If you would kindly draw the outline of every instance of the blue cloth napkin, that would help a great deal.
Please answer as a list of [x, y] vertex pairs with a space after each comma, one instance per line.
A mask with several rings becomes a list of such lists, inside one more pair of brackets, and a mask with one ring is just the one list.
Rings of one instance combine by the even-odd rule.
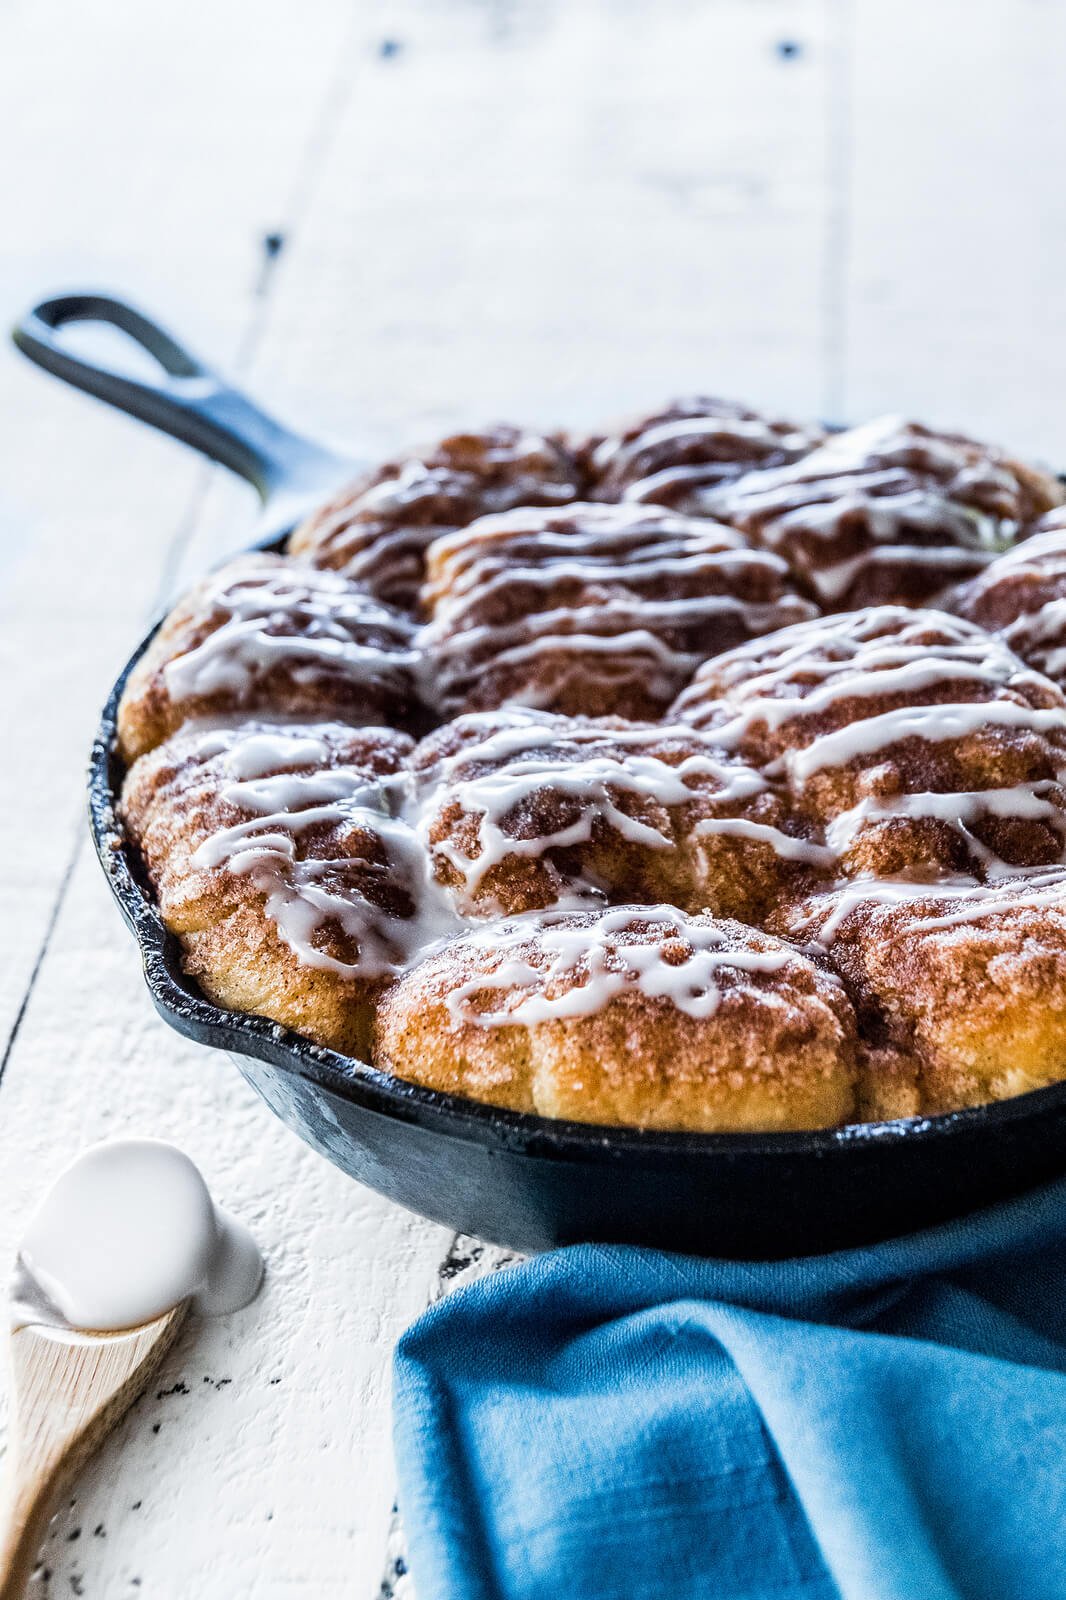
[[958, 1222], [871, 1248], [775, 1263], [704, 1261], [637, 1249], [582, 1246], [553, 1252], [480, 1281], [433, 1306], [402, 1338], [396, 1354], [394, 1416], [401, 1503], [417, 1600], [860, 1600], [1066, 1600], [1066, 1181]]

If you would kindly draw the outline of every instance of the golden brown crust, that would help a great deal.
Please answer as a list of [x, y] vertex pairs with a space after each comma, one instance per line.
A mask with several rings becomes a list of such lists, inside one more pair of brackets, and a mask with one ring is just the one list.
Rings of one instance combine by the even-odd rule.
[[321, 720], [337, 717], [362, 725], [405, 722], [414, 698], [414, 655], [411, 624], [335, 574], [320, 572], [268, 553], [239, 556], [196, 586], [174, 607], [131, 672], [118, 710], [119, 751], [127, 764], [154, 748], [191, 718], [240, 713]]
[[1033, 525], [1033, 536], [989, 565], [978, 576], [952, 593], [945, 601], [946, 608], [999, 635], [1021, 659], [1062, 686], [1066, 681], [1066, 513], [1060, 509]]
[[991, 447], [898, 418], [887, 417], [831, 437], [823, 446], [791, 465], [746, 475], [710, 497], [706, 510], [741, 528], [748, 536], [785, 556], [797, 576], [827, 609], [845, 610], [868, 604], [923, 604], [980, 569], [1038, 518], [1065, 498], [1056, 479]]
[[813, 615], [813, 606], [796, 594], [779, 559], [751, 549], [736, 531], [653, 507], [576, 504], [561, 510], [520, 509], [498, 517], [485, 517], [429, 546], [423, 604], [430, 621], [423, 642], [434, 661], [434, 703], [442, 716], [515, 704], [590, 716], [618, 715], [637, 720], [659, 717], [699, 662], [750, 637]]
[[[165, 924], [182, 942], [185, 968], [215, 1002], [235, 1010], [254, 1012], [348, 1054], [366, 1054], [372, 997], [392, 971], [382, 969], [382, 951], [415, 908], [399, 862], [372, 820], [373, 791], [400, 771], [411, 742], [404, 735], [378, 729], [353, 730], [336, 725], [276, 725], [251, 723], [232, 728], [189, 727], [133, 764], [122, 795], [122, 821], [144, 860]], [[314, 929], [304, 930], [307, 896], [316, 897]]]
[[424, 549], [443, 531], [462, 527], [478, 517], [523, 505], [559, 505], [580, 497], [582, 477], [576, 460], [559, 441], [505, 423], [480, 432], [451, 435], [408, 457], [400, 458], [367, 472], [307, 519], [292, 535], [288, 550], [318, 566], [340, 570], [360, 583], [379, 600], [413, 612], [424, 577]]
[[[738, 923], [704, 917], [684, 918], [670, 908], [628, 908], [559, 918], [545, 926], [521, 918], [501, 926], [495, 937], [469, 935], [430, 957], [389, 991], [378, 1010], [373, 1057], [379, 1066], [409, 1080], [506, 1106], [574, 1120], [652, 1128], [749, 1131], [827, 1126], [847, 1120], [855, 1108], [855, 1021], [841, 989], [800, 952]], [[693, 1015], [656, 987], [697, 967], [703, 954], [714, 964], [693, 977], [694, 1005], [716, 989], [714, 1009]], [[590, 984], [605, 984], [610, 993], [586, 1015], [581, 1009]]]
[[778, 419], [718, 397], [696, 396], [671, 402], [656, 412], [631, 419], [613, 432], [590, 441], [585, 449], [590, 477], [590, 498], [610, 501], [627, 500], [660, 504], [690, 515], [707, 515], [709, 492], [751, 470], [781, 466], [797, 460], [816, 446], [825, 435], [820, 429]]
[[674, 704], [669, 716], [703, 729], [748, 760], [779, 773], [799, 805], [823, 825], [844, 871], [854, 875], [980, 871], [987, 851], [1010, 867], [1046, 864], [1061, 857], [1066, 829], [1066, 798], [1058, 779], [1066, 764], [1066, 697], [982, 630], [941, 612], [872, 607], [783, 631], [708, 662]]
[[779, 931], [797, 938], [825, 940], [830, 963], [843, 978], [856, 1005], [865, 1037], [880, 1038], [897, 1060], [916, 1062], [920, 1110], [933, 1113], [1005, 1098], [1066, 1079], [1066, 877], [1060, 867], [1041, 875], [958, 891], [902, 885], [891, 890], [871, 885], [864, 895], [861, 886], [812, 899], [779, 916]]
[[910, 1051], [889, 1045], [878, 1045], [860, 1037], [857, 1072], [857, 1120], [863, 1122], [882, 1122], [912, 1118], [923, 1113], [923, 1099], [920, 1063]]
[[704, 910], [756, 923], [787, 885], [794, 894], [824, 875], [829, 857], [813, 825], [761, 774], [691, 730], [636, 724], [619, 719], [572, 719], [541, 712], [513, 710], [460, 717], [421, 742], [412, 761], [420, 783], [422, 820], [436, 876], [464, 917], [505, 915], [593, 898], [670, 903], [688, 911]]

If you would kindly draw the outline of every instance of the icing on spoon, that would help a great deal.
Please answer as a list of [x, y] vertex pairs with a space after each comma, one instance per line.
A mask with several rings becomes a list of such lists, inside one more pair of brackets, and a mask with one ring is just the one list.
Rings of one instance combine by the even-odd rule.
[[254, 1299], [263, 1275], [262, 1257], [247, 1227], [215, 1206], [202, 1176], [190, 1158], [173, 1146], [154, 1139], [124, 1138], [90, 1147], [59, 1176], [31, 1219], [20, 1247], [11, 1297], [13, 1328], [39, 1324], [102, 1332], [138, 1327], [188, 1300], [200, 1315], [221, 1315], [239, 1309]]

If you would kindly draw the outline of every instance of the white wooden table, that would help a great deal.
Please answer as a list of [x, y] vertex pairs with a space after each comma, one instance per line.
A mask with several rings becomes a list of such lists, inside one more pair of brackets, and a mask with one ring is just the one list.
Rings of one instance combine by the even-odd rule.
[[[1066, 45], [1064, 0], [573, 0], [339, 0], [73, 5], [0, 0], [0, 304], [8, 315], [47, 289], [100, 285], [136, 296], [299, 424], [375, 452], [462, 421], [504, 416], [579, 423], [693, 388], [736, 394], [787, 410], [842, 418], [905, 408], [1066, 461], [1066, 120], [1055, 114]], [[178, 1040], [151, 1012], [135, 955], [89, 851], [83, 818], [83, 763], [99, 702], [150, 613], [187, 578], [249, 537], [254, 511], [247, 493], [172, 445], [45, 380], [6, 349], [0, 352], [0, 631], [5, 737], [0, 773], [0, 1256], [9, 1259], [28, 1208], [53, 1173], [86, 1141], [134, 1129], [174, 1139], [199, 1160], [222, 1201], [252, 1224], [267, 1252], [269, 1278], [258, 1302], [231, 1320], [193, 1328], [54, 1524], [34, 1593], [162, 1600], [374, 1596], [391, 1585], [388, 1369], [394, 1337], [447, 1281], [469, 1247], [349, 1182], [278, 1125], [223, 1058]]]

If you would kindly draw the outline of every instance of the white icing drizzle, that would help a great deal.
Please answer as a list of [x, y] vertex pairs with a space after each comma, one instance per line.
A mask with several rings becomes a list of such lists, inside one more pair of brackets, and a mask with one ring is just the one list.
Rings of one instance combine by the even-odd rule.
[[[926, 433], [899, 417], [888, 416], [831, 437], [796, 463], [749, 473], [706, 499], [709, 510], [747, 527], [757, 527], [761, 538], [770, 548], [783, 550], [803, 569], [823, 601], [840, 601], [858, 575], [873, 563], [943, 571], [945, 584], [963, 571], [975, 572], [1014, 540], [1019, 531], [1020, 484], [1008, 464], [972, 442]], [[857, 552], [847, 542], [860, 522], [868, 549]], [[995, 513], [981, 508], [977, 501], [1003, 507]], [[839, 541], [844, 550], [835, 560], [831, 548]], [[822, 550], [804, 549], [805, 539]], [[896, 546], [894, 553], [882, 553], [883, 546]]]
[[[221, 868], [247, 877], [264, 897], [264, 909], [283, 940], [303, 964], [340, 975], [371, 980], [400, 973], [421, 952], [464, 927], [430, 873], [430, 863], [423, 842], [401, 811], [411, 781], [405, 773], [378, 779], [345, 767], [308, 772], [269, 773], [269, 767], [296, 761], [314, 741], [256, 734], [235, 744], [224, 762], [233, 779], [219, 790], [220, 801], [252, 815], [208, 836], [193, 854], [192, 866], [205, 870]], [[300, 834], [320, 827], [363, 831], [382, 844], [388, 864], [341, 854], [335, 857], [299, 854]], [[408, 914], [383, 907], [361, 888], [358, 880], [387, 882], [410, 899]], [[332, 923], [357, 947], [356, 959], [346, 962], [319, 948], [315, 935]]]
[[739, 446], [743, 456], [764, 456], [778, 451], [798, 454], [809, 449], [812, 435], [799, 428], [776, 427], [766, 418], [708, 414], [667, 419], [645, 426], [630, 440], [608, 439], [599, 445], [593, 456], [593, 467], [601, 473], [610, 467], [613, 475], [631, 475], [635, 469], [642, 474], [646, 469], [646, 458], [657, 460], [662, 453], [694, 444], [716, 452], [706, 464], [729, 463], [732, 450]]
[[714, 834], [724, 834], [768, 844], [781, 859], [802, 862], [813, 867], [828, 868], [835, 864], [837, 856], [835, 851], [811, 841], [788, 834], [770, 825], [745, 818], [723, 818], [703, 818], [692, 828], [696, 837]]
[[902, 819], [913, 820], [930, 819], [950, 824], [965, 835], [969, 847], [990, 878], [999, 873], [1016, 874], [1019, 869], [1004, 861], [974, 836], [972, 828], [986, 818], [1003, 818], [1045, 822], [1066, 840], [1066, 816], [1061, 803], [1048, 797], [1058, 786], [1047, 780], [995, 790], [991, 789], [961, 793], [920, 792], [883, 798], [870, 796], [832, 820], [826, 831], [826, 843], [839, 857], [845, 854], [868, 825]]
[[[619, 601], [529, 615], [503, 627], [475, 627], [454, 635], [435, 638], [431, 656], [437, 684], [436, 701], [444, 709], [454, 710], [488, 666], [495, 670], [523, 665], [552, 654], [598, 658], [595, 665], [582, 659], [575, 670], [615, 681], [634, 678], [644, 683], [653, 696], [667, 701], [679, 685], [706, 659], [706, 647], [688, 650], [672, 647], [654, 631], [656, 625], [667, 628], [729, 614], [740, 618], [746, 631], [764, 631], [780, 618], [780, 604], [747, 605], [730, 596], [709, 596], [699, 600], [654, 603]], [[531, 691], [525, 690], [504, 700], [504, 704], [530, 704]], [[614, 623], [620, 631], [598, 633], [581, 630], [585, 627]], [[625, 628], [626, 622], [646, 619], [650, 627]]]
[[[754, 729], [777, 735], [796, 719], [823, 717], [847, 701], [850, 721], [803, 740], [795, 733], [767, 771], [786, 778], [800, 791], [815, 774], [855, 763], [875, 765], [879, 754], [912, 737], [931, 742], [959, 740], [986, 728], [1013, 728], [1034, 733], [1066, 735], [1066, 707], [1046, 704], [1056, 696], [1047, 681], [1023, 666], [1002, 641], [945, 614], [883, 607], [793, 628], [768, 640], [757, 640], [714, 662], [707, 671], [725, 698], [704, 708], [723, 719], [709, 735], [725, 748], [742, 749]], [[1048, 822], [1060, 836], [1066, 835], [1066, 817], [1056, 785], [1048, 780], [960, 794], [907, 793], [867, 796], [827, 824], [825, 866], [848, 852], [865, 829], [892, 821], [930, 817], [948, 823], [964, 838], [972, 860], [989, 875], [1017, 869], [1001, 861], [972, 831], [986, 817]], [[928, 692], [955, 684], [972, 685], [975, 698], [938, 703]], [[700, 718], [700, 679], [678, 702], [677, 713]], [[880, 710], [890, 697], [907, 697], [917, 703]], [[1059, 777], [1066, 777], [1066, 746], [1059, 739]], [[1041, 704], [1031, 705], [1022, 694], [1033, 689]], [[864, 701], [873, 702], [867, 714], [854, 714]]]
[[848, 763], [859, 756], [878, 751], [913, 736], [934, 742], [960, 738], [991, 725], [1041, 731], [1066, 730], [1066, 713], [1061, 709], [1039, 709], [1009, 702], [985, 701], [960, 704], [940, 704], [928, 707], [903, 707], [872, 717], [865, 718], [813, 740], [805, 749], [787, 752], [784, 759], [787, 767], [801, 783], [819, 770]]
[[[248, 878], [283, 941], [302, 964], [351, 980], [389, 979], [461, 934], [465, 948], [500, 953], [500, 964], [448, 994], [451, 1017], [489, 1027], [594, 1015], [627, 989], [667, 1001], [694, 1018], [712, 1017], [722, 1000], [721, 974], [778, 973], [797, 957], [793, 948], [737, 949], [727, 933], [668, 906], [622, 907], [574, 919], [573, 912], [604, 901], [604, 886], [580, 876], [560, 885], [553, 909], [490, 921], [474, 933], [433, 870], [443, 859], [469, 894], [506, 858], [532, 859], [590, 842], [597, 823], [651, 852], [672, 849], [676, 807], [691, 837], [744, 839], [830, 876], [864, 829], [897, 819], [949, 821], [971, 844], [975, 876], [934, 881], [838, 880], [825, 918], [826, 897], [809, 903], [819, 943], [830, 944], [851, 909], [866, 902], [951, 901], [930, 927], [978, 918], [1022, 892], [1026, 904], [1062, 902], [1063, 868], [1012, 868], [973, 835], [984, 817], [1048, 822], [1066, 839], [1066, 823], [1053, 781], [959, 794], [870, 795], [828, 823], [825, 841], [794, 837], [753, 817], [715, 812], [802, 787], [817, 773], [868, 758], [907, 739], [954, 741], [986, 727], [1066, 733], [1066, 711], [1001, 640], [944, 614], [878, 606], [853, 617], [801, 622], [713, 662], [721, 726], [603, 727], [517, 710], [503, 727], [497, 713], [427, 772], [376, 776], [353, 765], [331, 765], [334, 744], [303, 726], [220, 738], [221, 802], [240, 818], [202, 840], [192, 864]], [[219, 580], [204, 603], [226, 617], [204, 641], [163, 669], [175, 699], [225, 692], [241, 697], [280, 661], [297, 683], [328, 673], [375, 690], [401, 688], [417, 676], [426, 702], [451, 715], [485, 671], [524, 669], [555, 655], [572, 658], [571, 672], [598, 682], [634, 681], [665, 704], [708, 656], [715, 632], [762, 634], [815, 608], [790, 590], [783, 549], [827, 602], [841, 598], [868, 565], [940, 568], [945, 578], [976, 570], [1017, 522], [965, 504], [967, 493], [1017, 502], [1018, 479], [997, 460], [889, 419], [829, 441], [797, 465], [746, 474], [720, 502], [776, 550], [751, 550], [736, 530], [636, 504], [648, 483], [622, 484], [623, 505], [568, 505], [559, 512], [504, 511], [442, 536], [438, 527], [394, 528], [395, 550], [365, 558], [403, 566], [407, 545], [429, 543], [431, 622], [416, 634], [337, 574], [288, 568]], [[653, 425], [597, 462], [623, 479], [662, 449], [745, 441], [753, 451], [801, 447], [762, 420], [683, 418]], [[433, 494], [466, 513], [479, 476], [411, 461], [358, 497], [358, 518], [402, 519]], [[790, 746], [761, 774], [734, 755], [756, 726], [776, 735], [793, 720], [820, 717], [846, 702], [871, 702], [870, 712]], [[572, 818], [554, 831], [523, 838], [539, 791], [558, 798]], [[832, 557], [845, 518], [857, 510], [872, 548]], [[444, 802], [456, 802], [475, 828], [430, 842]], [[514, 693], [526, 705], [566, 670], [556, 661]], [[545, 450], [544, 440], [514, 436], [500, 457]], [[514, 992], [497, 1010], [478, 1011], [470, 1002], [492, 991]], [[332, 928], [352, 946], [350, 961], [321, 948]], [[699, 679], [678, 703], [677, 715], [701, 711]], [[958, 684], [947, 704], [922, 704], [926, 692]], [[499, 505], [512, 504], [519, 473], [498, 485]], [[626, 795], [666, 814], [628, 815]], [[699, 747], [664, 760], [671, 737]], [[715, 460], [662, 472], [714, 471]], [[531, 591], [543, 609], [523, 610], [522, 591]], [[1045, 625], [1062, 627], [1066, 599]], [[882, 709], [891, 696], [918, 702]], [[919, 464], [893, 457], [917, 449]]]
[[972, 876], [945, 876], [933, 882], [918, 882], [908, 879], [860, 879], [813, 899], [797, 910], [794, 929], [809, 936], [816, 945], [827, 950], [833, 945], [844, 921], [854, 911], [869, 904], [918, 908], [925, 903], [957, 902], [950, 911], [918, 917], [925, 930], [942, 930], [981, 920], [987, 916], [1028, 907], [1066, 908], [1066, 866], [1058, 863], [1048, 866], [1010, 869], [1001, 877], [985, 883]]
[[[925, 687], [950, 673], [1002, 683], [1018, 682], [1039, 683], [1039, 675], [1026, 670], [1022, 662], [999, 640], [980, 627], [942, 611], [885, 605], [801, 623], [739, 646], [708, 665], [717, 680], [724, 684], [726, 697], [736, 687], [749, 697], [777, 687], [799, 673], [805, 678], [830, 678], [852, 672], [854, 677], [844, 679], [847, 694], [859, 691], [860, 678], [895, 667], [909, 670], [898, 686], [908, 690]], [[915, 678], [912, 663], [925, 661], [933, 653], [930, 674]], [[792, 705], [807, 704], [810, 700], [787, 702], [780, 721], [793, 714]], [[867, 692], [882, 693], [880, 678]], [[839, 697], [834, 686], [823, 705]], [[927, 640], [930, 632], [937, 636], [934, 644]]]
[[[505, 959], [493, 970], [454, 988], [446, 1001], [454, 1023], [471, 1022], [483, 1027], [526, 1025], [598, 1014], [616, 996], [633, 988], [651, 999], [666, 999], [692, 1018], [705, 1019], [715, 1015], [723, 994], [717, 977], [725, 969], [739, 974], [776, 973], [795, 962], [797, 953], [784, 946], [769, 950], [730, 948], [729, 938], [721, 928], [692, 921], [671, 906], [617, 908], [589, 922], [568, 925], [558, 912], [534, 913], [507, 919], [484, 933], [468, 936], [464, 947], [503, 953]], [[475, 995], [500, 991], [516, 991], [523, 996], [518, 1003], [499, 1010], [477, 1010], [468, 1004]], [[546, 959], [543, 965], [528, 961], [521, 952], [533, 942]], [[618, 937], [628, 932], [638, 934], [631, 941]], [[549, 996], [547, 989], [559, 985], [559, 992]]]
[[[467, 894], [475, 896], [489, 871], [508, 857], [538, 859], [550, 851], [588, 843], [599, 819], [626, 841], [651, 850], [668, 851], [675, 842], [657, 819], [628, 815], [621, 797], [631, 795], [660, 808], [742, 807], [769, 787], [757, 771], [725, 755], [706, 737], [681, 727], [662, 735], [641, 726], [605, 729], [516, 711], [513, 723], [500, 727], [496, 713], [466, 719], [476, 736], [423, 776], [405, 772], [377, 778], [350, 766], [328, 766], [327, 742], [303, 729], [262, 731], [225, 739], [219, 800], [240, 817], [202, 840], [191, 860], [199, 871], [226, 870], [250, 879], [281, 938], [303, 964], [345, 977], [373, 980], [398, 974], [439, 943], [469, 926], [455, 908], [455, 890], [437, 882], [433, 866], [442, 858], [450, 864]], [[826, 869], [833, 859], [823, 846], [740, 815], [703, 817], [693, 810], [692, 837], [725, 835], [768, 845], [783, 859]], [[505, 823], [541, 790], [576, 804], [576, 817], [564, 827], [530, 838], [514, 836]], [[475, 824], [476, 848], [446, 838], [430, 843], [430, 832], [444, 799], [455, 799]], [[603, 885], [579, 874], [557, 885], [556, 910], [603, 901]], [[356, 954], [345, 960], [321, 947], [321, 932], [332, 924], [351, 943]], [[672, 762], [654, 751], [672, 736], [698, 745]], [[351, 850], [352, 832], [368, 835], [366, 855]], [[336, 832], [347, 848], [334, 853], [320, 840]]]
[[[488, 872], [508, 857], [539, 858], [548, 851], [589, 842], [597, 819], [605, 822], [627, 841], [656, 851], [674, 848], [673, 838], [648, 821], [630, 815], [617, 803], [619, 794], [634, 795], [666, 810], [700, 802], [737, 806], [768, 790], [767, 781], [754, 769], [725, 757], [714, 742], [690, 729], [676, 726], [659, 735], [645, 728], [615, 729], [563, 725], [516, 712], [514, 725], [499, 729], [493, 714], [465, 718], [468, 727], [487, 726], [486, 737], [470, 741], [438, 764], [420, 825], [428, 848], [446, 859], [470, 891], [475, 893]], [[783, 858], [826, 867], [832, 859], [824, 847], [738, 815], [700, 819], [692, 828], [693, 836], [724, 834], [768, 844]], [[541, 790], [580, 802], [575, 820], [554, 833], [519, 838], [501, 825]], [[476, 820], [477, 854], [467, 854], [446, 839], [430, 844], [427, 833], [438, 809], [442, 792]], [[648, 750], [649, 745], [666, 743], [672, 735], [702, 747], [674, 763]], [[490, 770], [471, 774], [469, 769], [480, 766]]]
[[461, 438], [446, 440], [423, 457], [413, 456], [385, 469], [377, 482], [359, 482], [336, 510], [337, 519], [401, 523], [415, 514], [421, 524], [427, 502], [443, 502], [438, 521], [447, 524], [449, 509], [463, 521], [469, 520], [472, 501], [487, 513], [519, 504], [567, 503], [575, 498], [576, 486], [567, 476], [569, 462], [540, 435], [506, 425], [470, 439], [474, 452], [460, 450]]
[[[656, 852], [672, 848], [675, 836], [665, 817], [629, 814], [622, 798], [628, 794], [663, 810], [690, 807], [685, 824], [694, 839], [723, 835], [768, 845], [781, 857], [829, 874], [863, 829], [893, 819], [931, 817], [949, 822], [964, 835], [985, 878], [1017, 873], [972, 834], [983, 816], [1040, 820], [1066, 836], [1066, 823], [1051, 781], [957, 795], [928, 793], [866, 798], [830, 823], [825, 841], [798, 838], [743, 814], [746, 803], [773, 789], [767, 778], [722, 749], [761, 714], [774, 725], [849, 700], [928, 689], [944, 681], [989, 679], [995, 686], [1017, 683], [1019, 665], [1009, 653], [963, 623], [959, 643], [926, 646], [879, 636], [875, 619], [864, 617], [854, 625], [869, 647], [840, 661], [806, 660], [796, 644], [786, 647], [779, 667], [752, 680], [764, 692], [781, 672], [809, 672], [818, 681], [806, 699], [757, 694], [734, 722], [707, 735], [683, 724], [663, 729], [586, 725], [529, 711], [513, 710], [501, 727], [498, 712], [464, 718], [468, 738], [426, 773], [373, 777], [350, 767], [329, 767], [326, 740], [304, 729], [250, 732], [227, 747], [220, 799], [240, 812], [240, 820], [215, 832], [196, 850], [194, 866], [248, 875], [281, 937], [303, 963], [345, 976], [375, 979], [394, 975], [469, 925], [455, 910], [454, 890], [435, 881], [434, 861], [446, 860], [467, 895], [477, 895], [489, 871], [508, 858], [531, 859], [590, 842], [597, 822], [605, 823], [627, 842]], [[786, 753], [786, 769], [799, 784], [827, 766], [881, 749], [911, 735], [946, 740], [990, 724], [1033, 729], [1064, 727], [1064, 712], [1010, 701], [908, 706], [859, 719]], [[365, 832], [381, 848], [382, 860], [301, 853], [300, 838], [321, 829]], [[540, 791], [575, 804], [573, 816], [556, 830], [523, 837], [523, 811]], [[578, 874], [558, 885], [555, 911], [602, 900], [604, 886]], [[456, 801], [475, 832], [429, 840], [444, 800]], [[352, 942], [357, 955], [346, 962], [320, 948], [320, 933], [332, 923]], [[374, 886], [398, 890], [407, 899], [380, 906]], [[671, 736], [684, 742], [675, 762], [667, 758]], [[856, 670], [861, 658], [873, 664], [870, 672]], [[739, 816], [712, 814], [733, 807]]]
[[437, 538], [430, 556], [435, 601], [445, 597], [435, 591], [443, 580], [449, 593], [459, 584], [469, 589], [482, 581], [486, 566], [532, 560], [538, 565], [579, 560], [583, 570], [601, 563], [614, 564], [629, 552], [640, 566], [649, 563], [652, 571], [661, 557], [722, 552], [777, 561], [763, 552], [749, 552], [742, 534], [723, 524], [705, 524], [658, 507], [604, 505], [594, 502], [575, 502], [553, 512], [532, 512], [528, 506], [483, 518]]
[[[982, 698], [958, 702], [909, 705], [861, 717], [813, 738], [804, 748], [786, 750], [783, 767], [801, 784], [816, 771], [849, 763], [913, 736], [934, 742], [963, 737], [987, 724], [1038, 731], [1066, 730], [1066, 707], [1033, 706], [1020, 697], [1023, 690], [1035, 687], [1046, 700], [1053, 692], [1042, 677], [1026, 668], [1004, 643], [968, 623], [941, 613], [881, 607], [788, 630], [770, 640], [756, 640], [711, 664], [712, 676], [723, 685], [722, 721], [713, 735], [725, 748], [736, 748], [758, 725], [775, 734], [795, 719], [823, 715], [841, 702], [921, 694], [946, 682], [972, 683]], [[682, 715], [699, 708], [699, 679], [678, 703]], [[818, 685], [803, 695], [787, 692], [793, 684], [814, 679]], [[932, 630], [935, 643], [922, 638]]]
[[1000, 557], [972, 587], [972, 596], [964, 590], [960, 598], [964, 612], [994, 626], [997, 611], [1007, 618], [999, 626], [1000, 637], [1028, 663], [1057, 681], [1066, 673], [1066, 531], [1061, 526], [1030, 538], [1012, 551]]
[[710, 397], [695, 397], [677, 402], [614, 436], [603, 439], [591, 455], [595, 497], [601, 499], [664, 504], [687, 514], [703, 515], [707, 492], [753, 468], [772, 466], [797, 459], [819, 442], [822, 433], [760, 415], [734, 403]]
[[251, 568], [237, 577], [223, 572], [202, 598], [205, 611], [224, 614], [225, 620], [197, 646], [165, 663], [162, 674], [169, 694], [175, 701], [222, 693], [244, 698], [257, 680], [281, 664], [297, 683], [313, 683], [326, 674], [352, 685], [399, 692], [416, 660], [401, 620], [334, 573], [304, 567]]
[[[564, 556], [542, 566], [525, 566], [519, 562], [504, 564], [489, 558], [462, 568], [434, 606], [434, 618], [439, 623], [462, 613], [472, 592], [480, 603], [521, 586], [548, 588], [567, 582], [587, 584], [617, 583], [630, 586], [637, 580], [696, 577], [719, 568], [726, 574], [725, 582], [744, 569], [765, 571], [770, 576], [787, 577], [783, 561], [768, 553], [740, 551], [732, 546], [718, 550], [691, 550], [691, 541], [665, 541], [654, 546], [655, 555], [626, 560], [579, 560], [571, 545], [563, 544]], [[726, 595], [685, 597], [689, 602], [710, 598], [726, 600], [732, 597]], [[631, 605], [636, 603], [636, 596], [625, 596]]]
[[[712, 649], [715, 632], [727, 628], [731, 637], [763, 632], [812, 615], [814, 607], [787, 589], [787, 567], [776, 555], [749, 550], [737, 532], [655, 509], [581, 504], [531, 522], [527, 509], [483, 519], [433, 545], [428, 559], [432, 577], [425, 593], [434, 613], [420, 640], [435, 664], [434, 702], [445, 715], [456, 711], [485, 670], [518, 669], [550, 654], [597, 657], [579, 668], [616, 682], [629, 678], [644, 683], [655, 698], [669, 699]], [[528, 587], [550, 593], [577, 585], [573, 602], [518, 612], [512, 598]], [[532, 683], [515, 696], [527, 704], [537, 693]], [[662, 591], [680, 585], [680, 595]]]
[[851, 557], [809, 573], [808, 578], [827, 607], [841, 600], [859, 575], [874, 568], [888, 569], [897, 568], [904, 584], [907, 572], [918, 566], [928, 572], [938, 572], [940, 576], [937, 587], [946, 586], [958, 577], [971, 575], [975, 569], [994, 558], [994, 549], [976, 556], [973, 549], [959, 545], [939, 546], [894, 543], [874, 546]]

